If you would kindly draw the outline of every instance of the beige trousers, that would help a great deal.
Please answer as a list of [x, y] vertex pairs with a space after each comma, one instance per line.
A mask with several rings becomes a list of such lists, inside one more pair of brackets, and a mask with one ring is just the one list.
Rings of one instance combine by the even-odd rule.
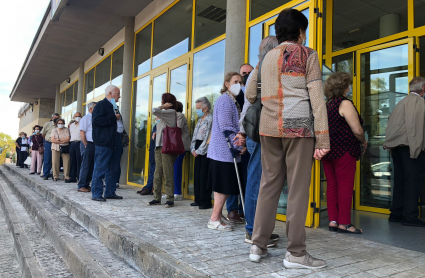
[[262, 174], [259, 194], [258, 198], [253, 232], [252, 236], [253, 244], [265, 250], [267, 249], [267, 242], [271, 235], [275, 227], [275, 220], [279, 199], [284, 185], [285, 179], [287, 179], [289, 192], [288, 198], [286, 219], [287, 250], [293, 255], [297, 257], [304, 256], [306, 252], [306, 247], [305, 242], [306, 238], [305, 229], [305, 224], [308, 207], [309, 195], [314, 149], [315, 138], [280, 138], [261, 136], [261, 148]]
[[[60, 151], [52, 150], [52, 159], [53, 177], [55, 178], [59, 178], [60, 160], [61, 155]], [[64, 173], [65, 179], [69, 179], [70, 165], [70, 157], [69, 153], [65, 154], [62, 154], [63, 169]]]

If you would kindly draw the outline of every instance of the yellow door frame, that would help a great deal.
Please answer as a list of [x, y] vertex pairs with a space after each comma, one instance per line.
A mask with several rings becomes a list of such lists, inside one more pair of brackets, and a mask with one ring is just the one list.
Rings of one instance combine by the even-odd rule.
[[[415, 40], [415, 37], [408, 38], [382, 44], [365, 48], [357, 51], [355, 65], [356, 63], [356, 72], [359, 76], [361, 72], [361, 54], [368, 53], [401, 45], [408, 45], [409, 52], [408, 55], [408, 80], [410, 80], [414, 77], [415, 73], [416, 55], [414, 47]], [[389, 214], [390, 213], [389, 209], [377, 208], [376, 207], [362, 206], [360, 202], [361, 193], [360, 174], [360, 159], [356, 165], [357, 169], [355, 179], [355, 204], [354, 208], [357, 210], [373, 212], [385, 214]], [[356, 90], [352, 90], [354, 94], [353, 99], [358, 110], [361, 111], [360, 91]], [[357, 77], [357, 88], [360, 88], [361, 77]]]

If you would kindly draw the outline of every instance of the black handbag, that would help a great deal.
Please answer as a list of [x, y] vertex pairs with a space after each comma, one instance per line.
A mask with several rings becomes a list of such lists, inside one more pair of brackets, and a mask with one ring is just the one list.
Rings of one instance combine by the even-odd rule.
[[60, 146], [60, 153], [63, 154], [68, 154], [69, 152], [69, 145], [64, 145], [66, 146]]
[[262, 64], [264, 59], [262, 59], [259, 64], [257, 76], [257, 98], [255, 102], [249, 107], [245, 115], [243, 122], [243, 126], [245, 130], [246, 135], [251, 139], [257, 143], [260, 143], [260, 136], [259, 131], [261, 112], [262, 108], [261, 97], [261, 70]]

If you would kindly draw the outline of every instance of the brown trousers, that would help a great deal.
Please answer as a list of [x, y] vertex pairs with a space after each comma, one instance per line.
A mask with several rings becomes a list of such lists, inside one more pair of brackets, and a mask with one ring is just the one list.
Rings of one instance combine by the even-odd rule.
[[277, 211], [278, 203], [284, 184], [285, 178], [287, 179], [289, 192], [288, 199], [286, 219], [287, 250], [294, 256], [298, 257], [306, 255], [306, 243], [305, 224], [308, 207], [309, 195], [314, 149], [315, 138], [278, 138], [265, 136], [261, 136], [261, 148], [262, 174], [259, 194], [258, 198], [253, 232], [252, 236], [253, 244], [264, 250], [267, 250], [267, 242], [271, 235], [275, 227], [275, 219]]
[[70, 154], [68, 153], [61, 154], [60, 151], [52, 150], [52, 161], [53, 177], [55, 178], [59, 178], [60, 162], [60, 158], [62, 155], [63, 169], [65, 179], [69, 179], [70, 165]]

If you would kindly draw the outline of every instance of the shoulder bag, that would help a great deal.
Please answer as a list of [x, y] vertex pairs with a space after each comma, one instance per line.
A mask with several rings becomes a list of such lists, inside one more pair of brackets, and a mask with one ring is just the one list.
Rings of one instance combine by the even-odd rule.
[[35, 136], [35, 139], [39, 147], [38, 146], [38, 150], [39, 154], [44, 154], [44, 146], [40, 145], [40, 144], [37, 139], [37, 136]]
[[129, 146], [129, 140], [130, 142], [128, 134], [125, 130], [124, 128], [122, 136], [122, 144], [123, 148], [125, 148]]
[[245, 115], [243, 122], [243, 126], [245, 130], [246, 135], [255, 142], [260, 143], [260, 138], [259, 131], [261, 112], [262, 108], [261, 97], [261, 69], [264, 58], [259, 63], [257, 78], [257, 98], [255, 102], [249, 107]]
[[162, 131], [163, 135], [163, 142], [162, 151], [160, 151], [164, 154], [179, 155], [185, 153], [185, 149], [184, 146], [182, 139], [182, 133], [181, 129], [177, 125], [177, 113], [175, 117], [176, 121], [176, 126], [174, 127], [170, 127], [166, 126]]
[[[60, 145], [59, 147], [60, 149], [60, 153], [63, 154], [68, 154], [69, 152], [69, 144], [67, 145], [62, 145], [64, 146]], [[58, 137], [60, 140], [60, 136], [58, 131], [56, 129], [57, 135], [58, 133]]]

